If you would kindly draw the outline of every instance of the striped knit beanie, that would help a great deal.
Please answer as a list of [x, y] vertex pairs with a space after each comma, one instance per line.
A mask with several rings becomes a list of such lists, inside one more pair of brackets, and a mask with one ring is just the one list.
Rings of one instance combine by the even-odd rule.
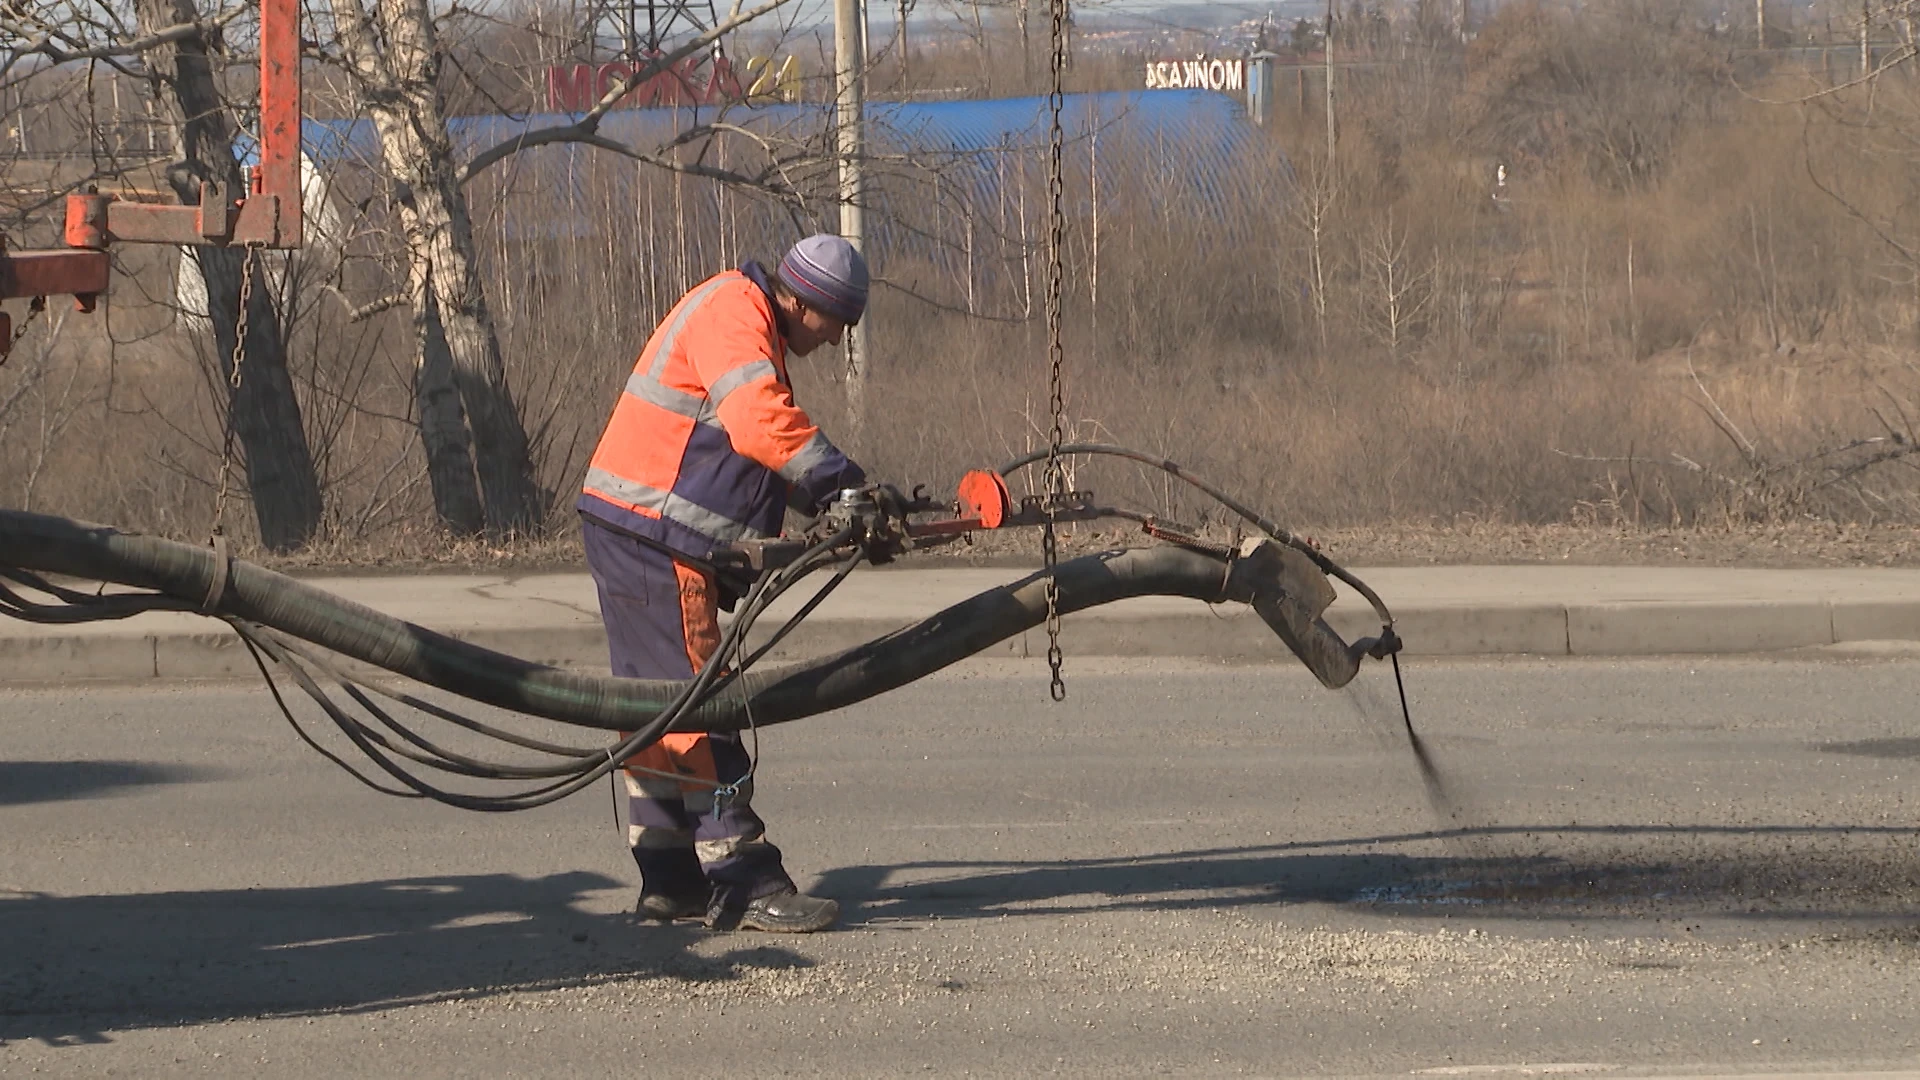
[[850, 325], [858, 323], [866, 305], [869, 287], [869, 271], [861, 254], [844, 238], [826, 234], [817, 234], [801, 240], [792, 247], [777, 269], [778, 277], [808, 306]]

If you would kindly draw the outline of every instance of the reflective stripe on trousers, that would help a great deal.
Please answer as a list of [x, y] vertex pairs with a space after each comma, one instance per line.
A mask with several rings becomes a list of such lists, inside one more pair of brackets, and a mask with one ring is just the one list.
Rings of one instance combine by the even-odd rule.
[[[742, 783], [751, 763], [738, 733], [671, 733], [630, 761], [630, 765], [686, 778], [622, 771], [627, 796], [628, 840], [647, 892], [707, 896], [726, 906], [737, 907], [756, 897], [792, 888], [777, 847], [765, 840], [765, 825], [751, 807], [751, 782]], [[719, 645], [717, 590], [711, 579], [654, 548], [583, 518], [583, 542], [600, 600], [614, 675], [628, 678], [689, 679]], [[739, 792], [715, 806], [714, 784], [740, 784]]]

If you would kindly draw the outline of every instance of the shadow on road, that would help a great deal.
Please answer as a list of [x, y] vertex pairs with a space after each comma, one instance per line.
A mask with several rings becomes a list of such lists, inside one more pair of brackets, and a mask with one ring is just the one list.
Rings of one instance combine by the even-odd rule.
[[[1100, 910], [1184, 910], [1312, 903], [1362, 903], [1416, 916], [1527, 918], [1597, 915], [1634, 917], [1648, 914], [1873, 920], [1920, 917], [1920, 828], [1878, 826], [1562, 826], [1541, 825], [1450, 829], [1346, 839], [1190, 850], [1149, 856], [1028, 862], [934, 861], [839, 868], [822, 876], [817, 892], [860, 899], [847, 921], [1054, 915]], [[1397, 847], [1434, 848], [1436, 855], [1394, 851]]]
[[726, 981], [750, 970], [810, 967], [811, 961], [762, 938], [741, 938], [740, 947], [718, 956], [695, 955], [688, 946], [708, 933], [688, 923], [670, 927], [584, 912], [579, 903], [587, 894], [623, 884], [595, 873], [577, 872], [530, 879], [505, 874], [393, 880], [324, 887], [80, 897], [0, 896], [0, 1041], [33, 1037], [54, 1045], [103, 1040], [111, 1030], [196, 1023], [238, 1017], [366, 1010], [402, 1004], [490, 997], [506, 990], [555, 989], [623, 979], [664, 977], [663, 994], [686, 982]]
[[1920, 757], [1920, 738], [1881, 738], [1844, 742], [1829, 742], [1816, 744], [1815, 749], [1822, 752], [1862, 756], [1890, 760], [1915, 759]]
[[203, 782], [219, 778], [219, 770], [124, 761], [0, 761], [0, 806], [26, 805], [32, 803], [93, 798], [113, 793], [120, 789], [178, 783]]

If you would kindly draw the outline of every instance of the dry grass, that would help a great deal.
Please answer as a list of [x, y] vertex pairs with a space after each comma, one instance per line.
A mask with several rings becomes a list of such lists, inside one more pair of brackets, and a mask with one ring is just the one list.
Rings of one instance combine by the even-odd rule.
[[[1608, 17], [1610, 69], [1569, 74], [1514, 63], [1595, 28], [1516, 8], [1515, 25], [1484, 34], [1470, 58], [1429, 51], [1343, 87], [1340, 156], [1326, 162], [1316, 108], [1276, 119], [1268, 158], [1245, 165], [1267, 181], [1210, 209], [1177, 197], [1167, 172], [1136, 168], [1101, 188], [1099, 216], [1077, 199], [1068, 239], [1068, 435], [1129, 444], [1177, 459], [1305, 532], [1355, 537], [1384, 560], [1419, 536], [1460, 537], [1430, 551], [1587, 549], [1559, 535], [1651, 537], [1605, 550], [1655, 549], [1682, 535], [1751, 536], [1799, 543], [1920, 523], [1920, 489], [1910, 462], [1920, 346], [1919, 180], [1909, 148], [1920, 129], [1920, 95], [1908, 73], [1864, 93], [1788, 108], [1754, 100], [1804, 90], [1807, 76], [1789, 68], [1731, 70], [1700, 42], [1662, 47], [1661, 64], [1696, 58], [1701, 69], [1637, 81], [1635, 42], [1660, 25]], [[550, 538], [503, 551], [453, 544], [436, 534], [416, 436], [402, 316], [347, 323], [343, 313], [391, 284], [378, 201], [365, 211], [341, 294], [308, 289], [293, 360], [328, 497], [328, 535], [287, 566], [568, 563], [574, 487], [624, 374], [654, 323], [687, 285], [745, 258], [774, 256], [795, 225], [780, 206], [610, 158], [542, 153], [489, 176], [471, 192], [513, 385], [535, 434], [541, 481], [554, 496]], [[895, 167], [886, 212], [929, 238], [930, 249], [887, 256], [875, 300], [869, 416], [855, 435], [834, 357], [795, 362], [799, 398], [881, 477], [945, 488], [966, 468], [995, 465], [1046, 440], [1046, 369], [1039, 286], [1042, 210], [1039, 155], [1017, 149], [998, 162], [1002, 196], [979, 207], [926, 168]], [[0, 374], [0, 501], [197, 539], [209, 522], [220, 418], [206, 382], [206, 344], [167, 319], [165, 259], [122, 278], [111, 324], [68, 322], [50, 349], [42, 326]], [[1076, 465], [1075, 482], [1116, 500], [1204, 522], [1213, 512], [1155, 476], [1117, 465]], [[1493, 164], [1510, 165], [1510, 198], [1491, 199]], [[541, 232], [562, 219], [592, 223], [574, 236]], [[1860, 555], [1905, 559], [1902, 541]]]
[[[1902, 525], [1871, 526], [1822, 522], [1683, 528], [1573, 524], [1523, 525], [1484, 521], [1465, 515], [1452, 522], [1316, 528], [1306, 533], [1314, 543], [1344, 565], [1351, 567], [1474, 565], [1716, 566], [1776, 569], [1863, 567], [1920, 567], [1920, 528]], [[579, 573], [585, 566], [577, 534], [494, 546], [419, 535], [397, 537], [393, 543], [321, 545], [290, 555], [255, 552], [255, 561], [294, 576], [371, 575], [455, 572], [486, 574]], [[1037, 530], [1021, 530], [977, 535], [971, 541], [916, 554], [899, 566], [1033, 568], [1042, 560]], [[1063, 527], [1059, 548], [1065, 557], [1153, 542], [1125, 523]]]

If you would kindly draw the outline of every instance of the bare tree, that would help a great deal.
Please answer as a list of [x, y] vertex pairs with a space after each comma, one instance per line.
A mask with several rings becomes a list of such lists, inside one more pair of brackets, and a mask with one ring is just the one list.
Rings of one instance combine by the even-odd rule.
[[443, 55], [426, 0], [379, 0], [371, 12], [361, 0], [334, 0], [333, 11], [344, 54], [380, 136], [384, 167], [401, 192], [397, 200], [407, 251], [406, 293], [413, 312], [421, 431], [438, 511], [444, 524], [457, 533], [504, 535], [531, 531], [542, 515], [526, 434], [506, 381], [505, 364], [479, 272], [471, 219], [458, 179], [441, 100], [440, 78]]
[[[1803, 137], [1803, 162], [1810, 181], [1872, 235], [1904, 273], [1908, 287], [1920, 298], [1920, 230], [1911, 211], [1920, 193], [1920, 78], [1920, 44], [1912, 25], [1920, 13], [1920, 0], [1889, 0], [1876, 9], [1871, 2], [1863, 6], [1859, 32], [1862, 43], [1861, 73], [1857, 77], [1786, 103], [1811, 108], [1830, 123], [1835, 145], [1818, 146], [1819, 136], [1809, 124]], [[1883, 43], [1883, 54], [1876, 64], [1871, 47], [1877, 31]], [[1858, 157], [1854, 168], [1842, 168], [1837, 152]]]
[[[236, 148], [238, 126], [219, 81], [224, 29], [247, 6], [242, 4], [204, 17], [189, 0], [135, 0], [131, 27], [111, 5], [23, 10], [10, 7], [0, 17], [0, 26], [17, 40], [0, 71], [11, 71], [26, 57], [39, 56], [61, 63], [103, 64], [150, 81], [156, 99], [167, 103], [179, 160], [167, 169], [167, 178], [182, 202], [198, 202], [201, 181], [225, 182], [231, 192], [246, 190]], [[291, 377], [279, 315], [259, 267], [237, 249], [199, 247], [192, 252], [208, 285], [216, 358], [229, 391], [224, 406], [240, 448], [262, 543], [272, 550], [290, 550], [312, 539], [322, 520], [323, 502]], [[253, 279], [245, 319], [247, 334], [239, 353], [243, 371], [236, 387], [231, 379], [239, 328], [241, 287], [249, 274]]]
[[1594, 177], [1619, 187], [1643, 187], [1654, 180], [1669, 161], [1677, 141], [1689, 130], [1714, 120], [1728, 98], [1724, 52], [1707, 33], [1705, 12], [1690, 0], [1630, 0], [1577, 14], [1533, 0], [1502, 7], [1483, 29], [1470, 51], [1467, 112], [1472, 132], [1485, 150], [1506, 160], [1527, 159], [1584, 169]]
[[536, 129], [480, 151], [464, 164], [458, 163], [446, 121], [443, 74], [448, 55], [427, 0], [333, 0], [332, 8], [343, 63], [379, 133], [383, 169], [394, 185], [405, 244], [405, 296], [413, 314], [420, 428], [440, 520], [456, 533], [501, 536], [534, 531], [545, 514], [526, 428], [508, 382], [497, 328], [489, 308], [465, 185], [486, 169], [528, 148], [565, 143], [588, 145], [666, 167], [749, 185], [764, 180], [681, 160], [665, 150], [634, 147], [601, 134], [601, 122], [616, 103], [643, 82], [740, 26], [790, 2], [773, 0], [732, 18], [632, 73], [583, 116], [566, 124]]

